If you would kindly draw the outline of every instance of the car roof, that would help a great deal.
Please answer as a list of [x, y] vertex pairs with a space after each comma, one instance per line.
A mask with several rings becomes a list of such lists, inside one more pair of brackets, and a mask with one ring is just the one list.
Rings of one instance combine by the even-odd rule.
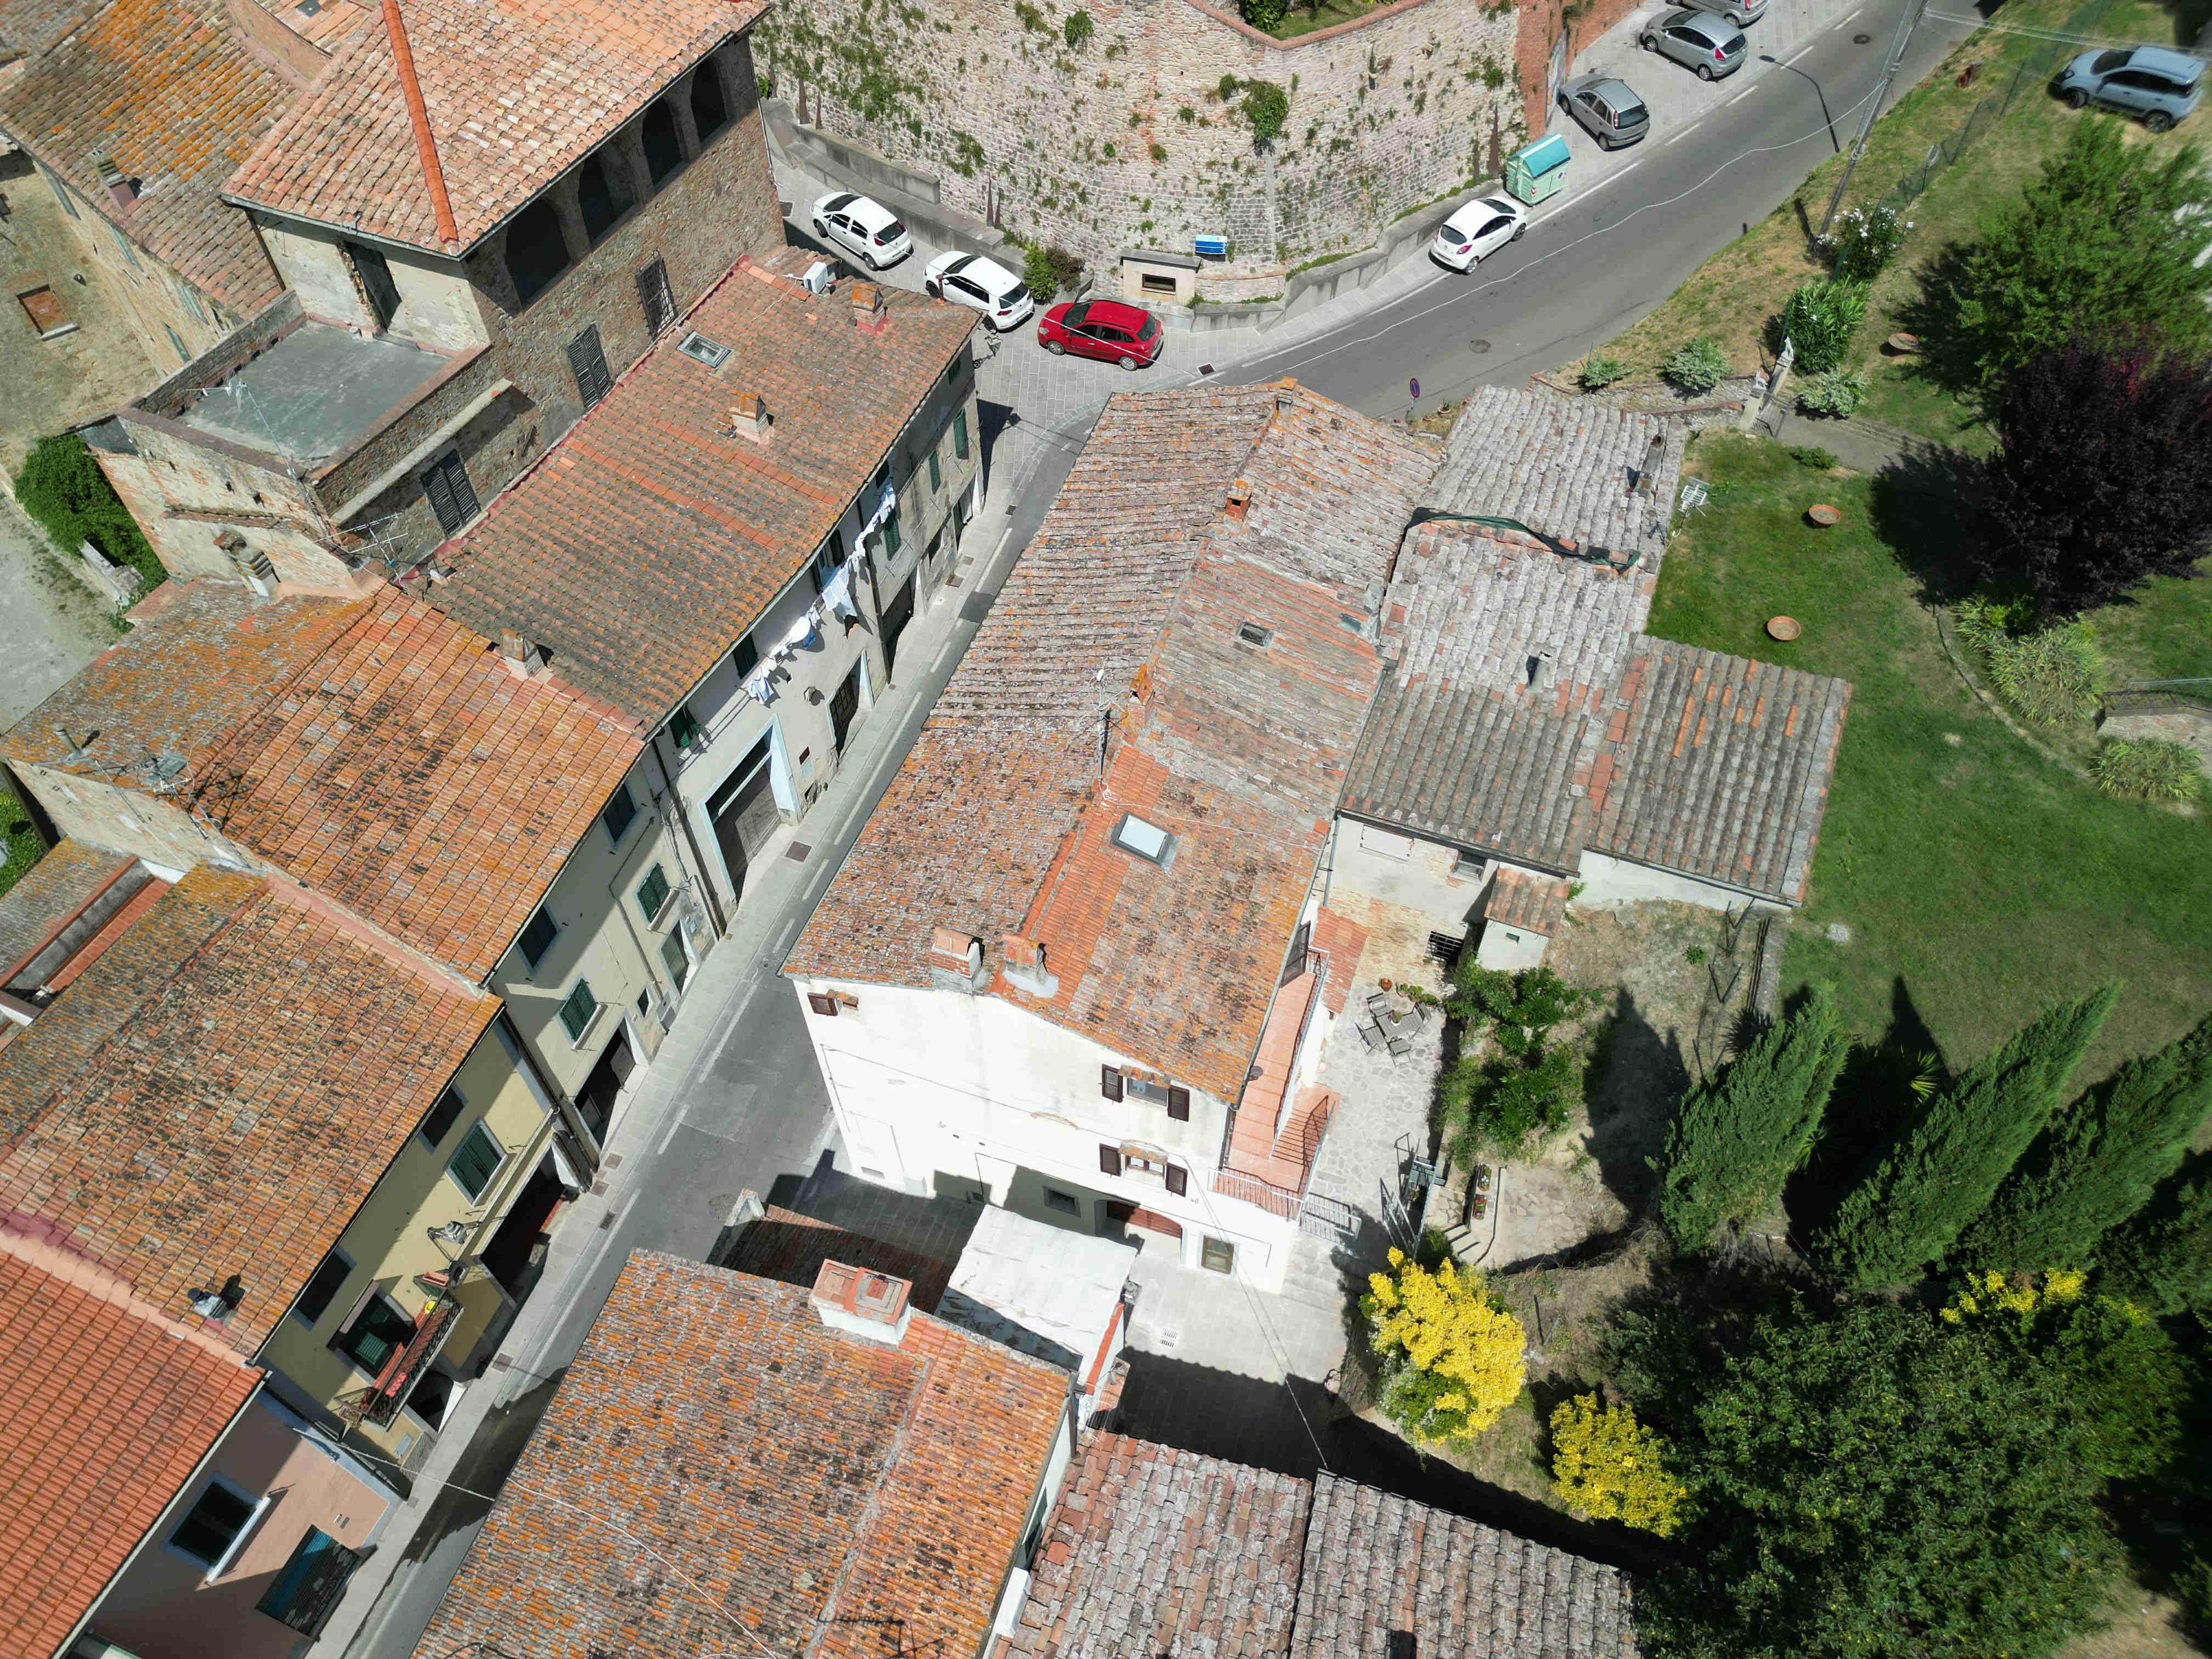
[[1741, 32], [1733, 22], [1716, 13], [1694, 8], [1686, 8], [1662, 20], [1663, 24], [1692, 28], [1705, 38], [1718, 46], [1740, 36]]
[[882, 204], [866, 196], [854, 196], [848, 199], [844, 210], [849, 216], [860, 220], [872, 228], [878, 228], [895, 221], [896, 216]]
[[961, 273], [969, 280], [979, 283], [995, 295], [1006, 293], [1023, 285], [1022, 279], [1015, 276], [1009, 269], [986, 255], [967, 255], [967, 263], [960, 268]]
[[1110, 300], [1102, 299], [1091, 301], [1085, 315], [1085, 321], [1097, 321], [1139, 328], [1151, 314], [1141, 307]]
[[1625, 82], [1614, 77], [1598, 76], [1588, 78], [1588, 89], [1601, 94], [1617, 108], [1628, 105], [1641, 106], [1644, 101]]
[[2141, 46], [2134, 50], [2128, 66], [2150, 70], [2187, 85], [2193, 85], [2202, 76], [2204, 67], [2203, 60], [2178, 51], [2154, 46]]

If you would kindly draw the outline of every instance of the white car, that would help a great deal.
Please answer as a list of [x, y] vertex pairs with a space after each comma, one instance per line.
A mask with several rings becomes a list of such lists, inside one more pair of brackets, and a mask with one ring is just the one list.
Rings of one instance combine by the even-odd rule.
[[912, 251], [912, 241], [903, 223], [886, 208], [867, 197], [840, 191], [817, 199], [811, 212], [816, 235], [849, 250], [871, 269], [880, 270], [906, 258]]
[[1035, 311], [1034, 299], [1023, 280], [986, 256], [954, 251], [939, 256], [927, 267], [923, 288], [932, 296], [980, 310], [994, 330], [1002, 332], [1026, 320]]
[[1528, 222], [1528, 207], [1514, 199], [1501, 194], [1474, 199], [1455, 210], [1441, 226], [1431, 248], [1433, 258], [1451, 269], [1466, 272], [1492, 252], [1516, 240], [1525, 232]]

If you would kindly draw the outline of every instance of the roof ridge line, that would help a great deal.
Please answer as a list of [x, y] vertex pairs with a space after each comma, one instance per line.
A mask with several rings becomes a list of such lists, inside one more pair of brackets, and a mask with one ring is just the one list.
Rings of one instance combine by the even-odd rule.
[[449, 255], [459, 252], [460, 239], [423, 98], [415, 70], [410, 46], [397, 0], [382, 0], [382, 16], [423, 174], [440, 235]]

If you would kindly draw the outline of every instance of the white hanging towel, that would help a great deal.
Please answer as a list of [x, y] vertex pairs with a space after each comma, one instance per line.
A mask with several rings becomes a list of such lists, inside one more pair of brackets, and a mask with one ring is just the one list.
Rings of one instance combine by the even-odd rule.
[[818, 623], [814, 607], [811, 608], [795, 622], [779, 647], [777, 655], [781, 657], [789, 656], [811, 641], [818, 631]]
[[763, 706], [771, 705], [780, 693], [774, 669], [763, 669], [745, 683], [745, 691], [757, 702]]
[[821, 605], [829, 614], [842, 618], [859, 619], [859, 612], [854, 596], [851, 570], [849, 564], [840, 567], [830, 579], [821, 595]]
[[896, 495], [891, 485], [886, 482], [880, 498], [871, 516], [862, 528], [860, 534], [862, 538], [872, 533], [896, 509]]

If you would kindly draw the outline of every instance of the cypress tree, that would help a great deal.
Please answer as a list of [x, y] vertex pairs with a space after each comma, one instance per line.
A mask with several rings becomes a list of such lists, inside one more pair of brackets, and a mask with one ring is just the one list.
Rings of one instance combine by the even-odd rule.
[[2105, 1266], [2103, 1288], [2158, 1316], [2172, 1315], [2191, 1308], [2212, 1311], [2212, 1154], [2193, 1152], [2159, 1188], [2148, 1204], [2105, 1237], [2098, 1252]]
[[2093, 1041], [2113, 1004], [2118, 987], [2108, 985], [2081, 1000], [2056, 1006], [1955, 1080], [1917, 1118], [1905, 1123], [1847, 1193], [1816, 1248], [1832, 1274], [1863, 1290], [1904, 1282], [1929, 1262], [1944, 1258], [1962, 1229], [1986, 1207], [1997, 1188], [2050, 1117], [2070, 1073]]
[[1962, 1235], [1953, 1259], [1960, 1265], [2016, 1272], [2087, 1266], [2101, 1236], [2148, 1204], [2159, 1182], [2173, 1170], [2212, 1107], [2212, 1016], [2154, 1054], [2137, 1058], [2059, 1113], [2001, 1186], [1990, 1206]]
[[1789, 1176], [1804, 1160], [1849, 1048], [1838, 1028], [1832, 994], [1824, 986], [1795, 1015], [1767, 1030], [1731, 1063], [1692, 1087], [1680, 1103], [1670, 1127], [1658, 1205], [1659, 1218], [1680, 1249], [1706, 1249], [1720, 1225], [1744, 1223], [1771, 1212]]

